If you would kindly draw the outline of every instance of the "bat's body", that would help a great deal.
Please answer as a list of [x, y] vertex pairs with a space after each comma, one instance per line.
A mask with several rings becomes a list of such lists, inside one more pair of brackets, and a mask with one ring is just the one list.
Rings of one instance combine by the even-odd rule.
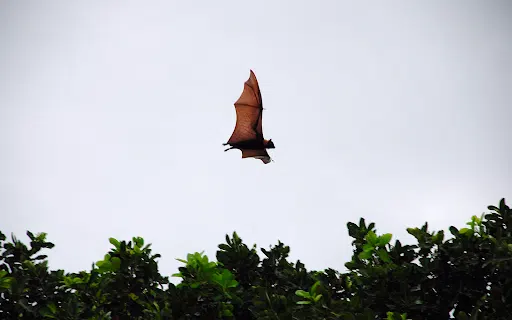
[[238, 149], [242, 151], [242, 158], [254, 157], [261, 160], [266, 164], [272, 160], [265, 149], [275, 148], [271, 139], [267, 140], [263, 138], [262, 125], [262, 117], [263, 107], [261, 94], [257, 80], [251, 69], [249, 79], [245, 82], [243, 91], [239, 99], [234, 103], [237, 117], [235, 128], [228, 142], [222, 145], [231, 145], [226, 151], [233, 149]]

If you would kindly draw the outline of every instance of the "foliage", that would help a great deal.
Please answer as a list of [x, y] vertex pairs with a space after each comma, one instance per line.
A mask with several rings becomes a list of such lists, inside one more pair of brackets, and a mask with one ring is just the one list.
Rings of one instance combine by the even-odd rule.
[[374, 224], [361, 219], [358, 224], [350, 222], [347, 225], [353, 248], [352, 260], [346, 263], [347, 272], [341, 273], [332, 269], [321, 271], [308, 271], [300, 261], [288, 262], [289, 247], [280, 242], [268, 249], [261, 249], [261, 258], [255, 246], [249, 248], [235, 232], [232, 237], [226, 236], [226, 243], [219, 244], [215, 262], [202, 253], [189, 254], [186, 260], [178, 259], [184, 264], [174, 276], [182, 279], [177, 286], [159, 273], [157, 262], [160, 255], [154, 253], [141, 237], [135, 237], [128, 242], [110, 238], [112, 249], [87, 272], [66, 273], [62, 270], [49, 270], [47, 256], [39, 253], [43, 248], [50, 249], [55, 245], [46, 241], [46, 234], [27, 232], [30, 242], [28, 246], [13, 236], [10, 242], [0, 231], [0, 318], [51, 319], [345, 319], [386, 319], [390, 320], [421, 319], [508, 319], [512, 311], [512, 211], [502, 198], [498, 206], [488, 206], [490, 212], [479, 217], [473, 216], [464, 228], [449, 227], [450, 236], [448, 240], [443, 231], [429, 232], [427, 222], [420, 228], [407, 228], [408, 232], [416, 238], [417, 244], [404, 245], [398, 240], [392, 243], [392, 234], [378, 234]]

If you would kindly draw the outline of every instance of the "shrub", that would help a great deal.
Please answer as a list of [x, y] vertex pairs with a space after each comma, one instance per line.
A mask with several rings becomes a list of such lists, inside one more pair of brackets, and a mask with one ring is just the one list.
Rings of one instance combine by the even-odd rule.
[[159, 273], [157, 260], [161, 255], [153, 254], [149, 244], [144, 246], [144, 239], [135, 236], [131, 241], [121, 241], [111, 238], [112, 249], [87, 272], [67, 273], [62, 270], [49, 270], [47, 256], [39, 254], [41, 249], [55, 246], [46, 240], [45, 232], [35, 235], [28, 230], [29, 246], [12, 236], [10, 242], [0, 231], [0, 319], [12, 319], [21, 317], [28, 319], [371, 319], [509, 319], [512, 312], [512, 211], [502, 198], [498, 206], [488, 206], [490, 212], [480, 217], [473, 216], [464, 228], [449, 227], [450, 236], [448, 240], [443, 231], [430, 232], [426, 223], [420, 228], [407, 228], [408, 232], [415, 237], [417, 244], [404, 245], [398, 240], [393, 241], [390, 233], [378, 234], [374, 223], [367, 224], [362, 217], [358, 223], [347, 223], [349, 235], [353, 238], [353, 257], [346, 265], [348, 272], [342, 273], [329, 268], [322, 271], [308, 271], [300, 260], [294, 263], [287, 260], [291, 248], [280, 242], [267, 250], [261, 249], [263, 259], [258, 254], [256, 247], [249, 248], [236, 233], [226, 237], [226, 243], [219, 244], [215, 262], [201, 253], [190, 254], [174, 276], [182, 279], [177, 286]]

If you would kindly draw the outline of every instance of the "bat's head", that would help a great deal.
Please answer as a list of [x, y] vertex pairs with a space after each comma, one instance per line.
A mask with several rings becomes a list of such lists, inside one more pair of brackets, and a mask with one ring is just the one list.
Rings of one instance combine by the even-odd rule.
[[272, 140], [273, 139], [271, 139], [267, 141], [265, 147], [265, 148], [272, 149], [270, 148], [275, 148], [275, 146]]

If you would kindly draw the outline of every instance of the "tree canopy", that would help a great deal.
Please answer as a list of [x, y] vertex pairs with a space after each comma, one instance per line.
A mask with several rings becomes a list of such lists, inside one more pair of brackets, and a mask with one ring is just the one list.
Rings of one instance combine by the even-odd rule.
[[176, 274], [171, 275], [182, 279], [178, 285], [169, 282], [169, 277], [159, 274], [157, 260], [161, 255], [152, 253], [151, 246], [138, 236], [126, 242], [111, 238], [112, 249], [88, 271], [73, 273], [49, 269], [47, 256], [40, 253], [41, 249], [54, 247], [45, 233], [34, 234], [27, 230], [30, 242], [25, 244], [13, 235], [10, 240], [0, 231], [0, 319], [7, 319], [307, 319], [505, 319], [509, 319], [512, 312], [512, 211], [502, 198], [498, 206], [488, 206], [489, 212], [479, 217], [473, 216], [464, 228], [449, 227], [449, 235], [442, 231], [429, 231], [427, 222], [422, 227], [406, 229], [417, 241], [413, 244], [403, 244], [388, 233], [378, 233], [374, 223], [367, 223], [362, 217], [358, 223], [347, 222], [348, 233], [352, 239], [353, 253], [351, 261], [345, 264], [347, 271], [342, 273], [330, 268], [320, 271], [307, 270], [301, 261], [292, 262], [287, 259], [291, 248], [280, 242], [268, 249], [261, 248], [261, 258], [256, 247], [248, 247], [236, 233], [226, 236], [226, 242], [218, 245], [215, 262], [199, 252], [188, 255]]

